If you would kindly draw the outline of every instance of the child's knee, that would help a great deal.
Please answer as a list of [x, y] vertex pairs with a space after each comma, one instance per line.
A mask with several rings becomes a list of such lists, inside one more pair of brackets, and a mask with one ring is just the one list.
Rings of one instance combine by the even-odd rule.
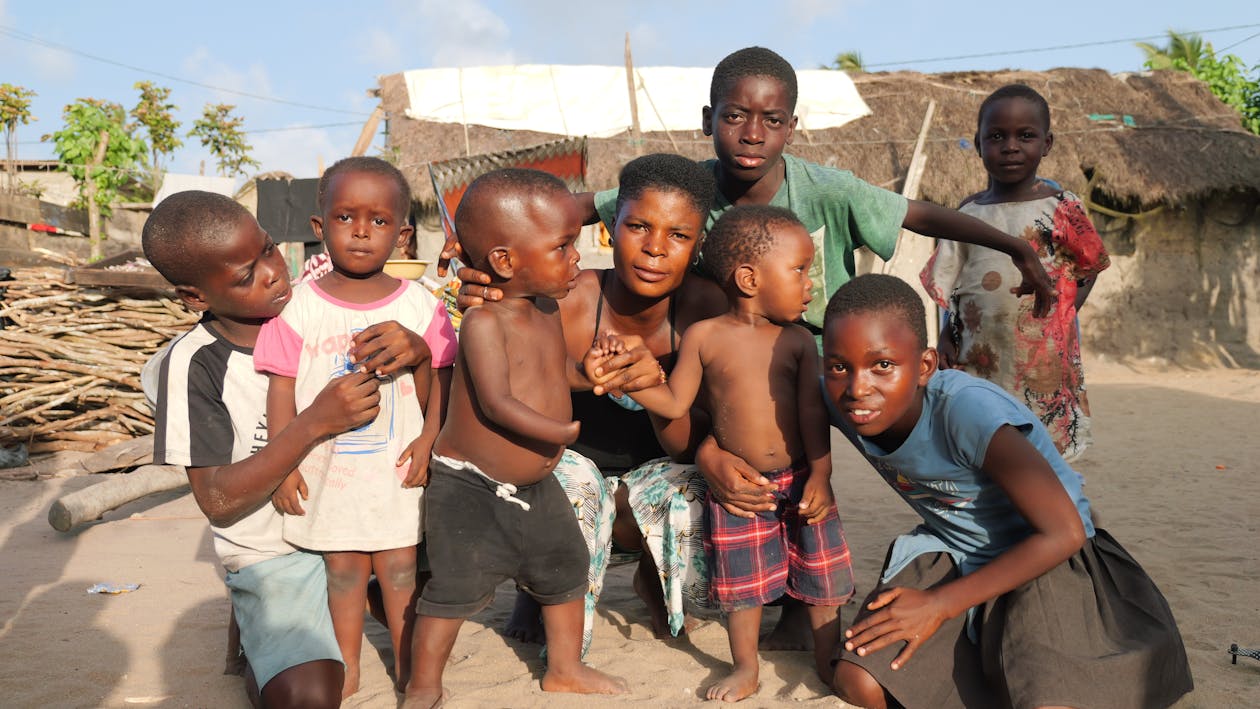
[[870, 709], [881, 709], [887, 706], [885, 690], [870, 673], [861, 667], [850, 662], [841, 661], [836, 664], [832, 685], [835, 692], [846, 703]]
[[414, 548], [409, 551], [405, 550], [394, 550], [378, 553], [373, 560], [373, 568], [383, 588], [394, 589], [412, 588], [416, 585], [417, 565], [416, 554]]
[[262, 692], [263, 706], [290, 707], [337, 708], [341, 703], [343, 672], [341, 663], [329, 660], [307, 662], [284, 670], [267, 683]]
[[334, 555], [326, 555], [326, 571], [328, 583], [328, 590], [331, 595], [337, 595], [359, 590], [366, 590], [367, 582], [371, 572], [370, 559], [365, 555], [360, 559], [348, 554], [338, 554]]

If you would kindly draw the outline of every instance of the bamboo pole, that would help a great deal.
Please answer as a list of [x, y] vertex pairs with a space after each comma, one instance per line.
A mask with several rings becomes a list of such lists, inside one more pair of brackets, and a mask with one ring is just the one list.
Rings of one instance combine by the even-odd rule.
[[631, 49], [630, 35], [628, 31], [625, 35], [625, 44], [624, 55], [629, 104], [631, 116], [631, 133], [635, 156], [641, 156], [644, 150], [638, 113], [636, 86]]

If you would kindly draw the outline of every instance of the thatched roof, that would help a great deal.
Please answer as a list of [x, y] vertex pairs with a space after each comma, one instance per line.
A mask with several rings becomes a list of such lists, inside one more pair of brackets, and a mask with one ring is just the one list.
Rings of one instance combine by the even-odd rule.
[[[799, 130], [789, 152], [806, 159], [847, 169], [873, 184], [900, 190], [929, 99], [936, 99], [937, 109], [928, 135], [926, 172], [921, 187], [924, 199], [952, 206], [985, 185], [986, 175], [971, 145], [978, 107], [988, 93], [1006, 83], [1026, 83], [1041, 92], [1051, 104], [1056, 145], [1039, 172], [1082, 194], [1093, 178], [1094, 195], [1126, 210], [1181, 203], [1219, 193], [1260, 190], [1260, 138], [1242, 130], [1237, 113], [1217, 100], [1202, 83], [1186, 73], [1168, 71], [1114, 76], [1102, 70], [1058, 69], [1046, 72], [973, 72], [927, 75], [909, 72], [858, 75], [854, 80], [874, 114], [839, 128], [819, 131]], [[389, 119], [389, 141], [421, 204], [435, 204], [426, 165], [429, 161], [523, 147], [556, 139], [554, 135], [406, 119], [407, 91], [401, 73], [380, 79], [381, 96]], [[601, 189], [614, 186], [620, 167], [637, 153], [629, 134], [588, 141], [588, 188]], [[683, 134], [645, 133], [644, 152], [678, 152], [698, 159], [712, 157], [711, 141], [699, 131], [701, 97], [697, 97], [697, 129]]]

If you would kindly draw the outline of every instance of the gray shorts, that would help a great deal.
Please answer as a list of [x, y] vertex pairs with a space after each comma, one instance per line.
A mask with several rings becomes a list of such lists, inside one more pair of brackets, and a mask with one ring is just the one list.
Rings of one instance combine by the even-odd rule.
[[298, 551], [254, 564], [227, 574], [226, 581], [240, 631], [241, 646], [260, 690], [280, 672], [303, 663], [319, 660], [342, 661], [328, 608], [326, 572], [322, 556]]
[[471, 470], [456, 469], [434, 458], [430, 465], [430, 482], [424, 496], [426, 549], [433, 576], [425, 585], [416, 609], [420, 614], [434, 617], [468, 618], [492, 602], [496, 586], [509, 578], [543, 605], [557, 605], [585, 597], [588, 583], [589, 554], [573, 508], [554, 475], [516, 490], [513, 497], [529, 505], [529, 509], [496, 495], [497, 484]]

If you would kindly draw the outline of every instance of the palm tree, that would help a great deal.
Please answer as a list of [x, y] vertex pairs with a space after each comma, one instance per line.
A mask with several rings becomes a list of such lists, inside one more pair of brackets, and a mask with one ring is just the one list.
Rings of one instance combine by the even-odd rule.
[[860, 53], [856, 51], [846, 51], [837, 55], [831, 65], [825, 65], [820, 68], [827, 69], [838, 70], [853, 73], [862, 73], [865, 71]]
[[1169, 41], [1165, 47], [1158, 47], [1146, 42], [1135, 43], [1146, 54], [1145, 67], [1154, 70], [1174, 68], [1174, 60], [1181, 59], [1189, 69], [1193, 70], [1202, 58], [1214, 56], [1214, 52], [1211, 43], [1205, 43], [1198, 34], [1181, 34], [1169, 29], [1168, 34]]

